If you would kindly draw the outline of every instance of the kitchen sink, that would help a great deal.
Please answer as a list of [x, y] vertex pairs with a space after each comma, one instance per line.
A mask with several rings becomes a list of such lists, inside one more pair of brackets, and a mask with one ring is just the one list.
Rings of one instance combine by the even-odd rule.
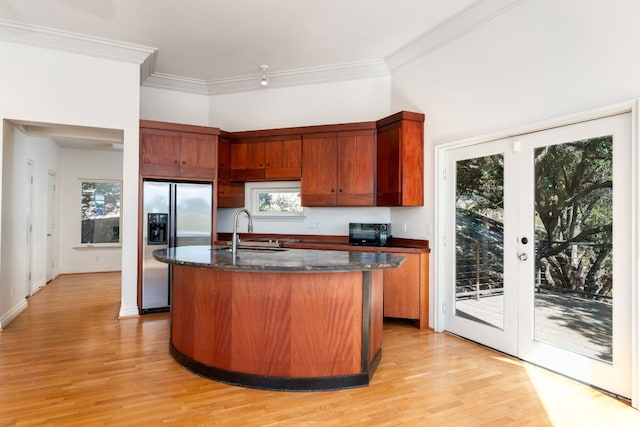
[[[284, 240], [268, 239], [264, 239], [260, 238], [258, 239], [243, 239], [238, 242], [238, 248], [280, 248], [283, 246]], [[232, 241], [226, 241], [226, 245], [232, 246]]]
[[249, 238], [241, 241], [244, 242], [269, 243], [273, 244], [292, 243], [299, 243], [301, 239], [285, 238], [280, 239], [276, 238], [269, 238], [266, 237], [262, 238]]

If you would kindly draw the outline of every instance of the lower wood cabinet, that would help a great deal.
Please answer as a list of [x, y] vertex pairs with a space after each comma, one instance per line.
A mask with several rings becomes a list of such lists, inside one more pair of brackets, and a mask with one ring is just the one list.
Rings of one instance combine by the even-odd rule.
[[[382, 252], [405, 257], [405, 260], [399, 268], [383, 270], [383, 284], [384, 294], [383, 313], [385, 317], [408, 319], [413, 320], [416, 327], [420, 329], [426, 329], [429, 325], [429, 249], [419, 250], [397, 247], [390, 247]], [[370, 248], [362, 246], [351, 246], [345, 245], [343, 250], [338, 246], [332, 246], [326, 249], [338, 250], [359, 251], [364, 252], [371, 251], [380, 252], [380, 248]]]
[[418, 328], [423, 329], [428, 327], [429, 279], [429, 256], [428, 252], [418, 253], [388, 252], [395, 255], [404, 256], [405, 260], [399, 268], [384, 270], [384, 317], [413, 319]]

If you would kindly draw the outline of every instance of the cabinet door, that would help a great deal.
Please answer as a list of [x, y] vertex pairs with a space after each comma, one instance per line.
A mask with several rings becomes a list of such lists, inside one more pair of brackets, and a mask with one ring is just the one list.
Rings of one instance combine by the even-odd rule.
[[230, 142], [228, 138], [223, 137], [219, 137], [218, 144], [218, 178], [223, 179], [230, 179]]
[[140, 139], [140, 174], [145, 175], [167, 177], [175, 177], [179, 176], [180, 136], [178, 133], [147, 129], [142, 129]]
[[232, 142], [230, 148], [231, 170], [231, 178], [240, 180], [263, 179], [265, 172], [265, 147], [264, 142]]
[[420, 309], [421, 259], [420, 254], [408, 253], [398, 253], [395, 255], [404, 256], [405, 260], [401, 266], [395, 269], [390, 269], [384, 270], [384, 317], [390, 317], [413, 319], [420, 319]]
[[336, 175], [337, 157], [337, 145], [338, 141], [336, 132], [326, 134], [311, 134], [303, 136], [302, 157], [301, 197], [303, 206], [336, 206], [337, 177]]
[[337, 206], [374, 206], [375, 153], [375, 131], [352, 131], [350, 132], [340, 132], [338, 135], [337, 180], [338, 185]]
[[226, 180], [219, 180], [217, 184], [217, 206], [220, 207], [230, 208], [243, 207], [245, 206], [245, 198], [244, 183]]
[[301, 138], [298, 136], [280, 140], [269, 141], [265, 142], [265, 178], [270, 179], [300, 179], [301, 175], [302, 147]]
[[180, 176], [184, 177], [195, 178], [212, 179], [216, 177], [216, 172], [215, 168], [216, 162], [216, 146], [217, 136], [210, 135], [188, 134], [184, 134], [181, 138], [180, 151]]
[[423, 206], [424, 202], [424, 127], [423, 121], [403, 120], [400, 130], [400, 150], [402, 206]]
[[400, 126], [395, 126], [392, 128], [387, 128], [382, 130], [378, 130], [377, 137], [377, 191], [376, 204], [379, 206], [400, 206], [402, 201], [400, 167]]
[[377, 135], [377, 164], [376, 181], [377, 187], [376, 206], [422, 206], [424, 195], [424, 153], [423, 149], [424, 115], [410, 112], [402, 112], [382, 120], [379, 124]]

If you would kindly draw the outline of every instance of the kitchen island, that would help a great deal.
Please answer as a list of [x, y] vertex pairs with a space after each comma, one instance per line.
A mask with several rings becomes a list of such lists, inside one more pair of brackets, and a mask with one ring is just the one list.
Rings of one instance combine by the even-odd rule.
[[175, 360], [188, 369], [202, 376], [227, 383], [263, 389], [304, 391], [340, 389], [368, 385], [381, 357], [383, 309], [383, 270], [400, 266], [404, 259], [400, 256], [378, 253], [269, 248], [240, 248], [235, 255], [226, 247], [190, 246], [153, 251], [157, 260], [171, 264], [173, 272], [172, 287], [170, 351]]

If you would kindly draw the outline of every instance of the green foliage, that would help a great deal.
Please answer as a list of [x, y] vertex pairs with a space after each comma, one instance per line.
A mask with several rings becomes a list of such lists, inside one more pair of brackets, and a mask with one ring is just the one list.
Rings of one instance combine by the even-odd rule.
[[[575, 290], [592, 294], [608, 295], [612, 292], [611, 253], [612, 247], [613, 143], [611, 135], [592, 138], [534, 149], [535, 185], [535, 197], [536, 269], [541, 273], [539, 286]], [[469, 228], [465, 241], [481, 241], [494, 233], [501, 233], [494, 224], [490, 230], [491, 221], [502, 223], [504, 188], [504, 159], [501, 154], [458, 161], [456, 167], [456, 214], [476, 219], [466, 221], [477, 228]], [[458, 238], [465, 238], [459, 225]], [[484, 221], [479, 221], [478, 216], [486, 217]]]
[[544, 283], [549, 287], [577, 290], [593, 294], [610, 294], [612, 290], [611, 256], [612, 244], [613, 146], [611, 135], [535, 149], [535, 170], [536, 174], [535, 191], [536, 232], [543, 242], [539, 246], [536, 258], [537, 267], [541, 270]]
[[81, 206], [81, 220], [109, 217], [116, 217], [120, 216], [120, 210], [121, 182], [94, 181], [88, 182], [83, 181], [81, 195], [82, 199]]
[[502, 220], [502, 214], [504, 207], [504, 157], [500, 154], [470, 159], [457, 162], [456, 179], [456, 203], [459, 208], [472, 209], [477, 213], [481, 213], [490, 218]]
[[543, 226], [548, 242], [571, 240], [586, 230], [593, 229], [586, 235], [582, 236], [580, 241], [599, 243], [609, 242], [611, 233], [605, 230], [599, 231], [595, 229], [611, 223], [612, 215], [612, 140], [609, 136], [544, 147], [535, 150], [536, 192], [535, 207], [539, 222]]
[[259, 212], [298, 212], [302, 210], [300, 203], [300, 192], [260, 192], [258, 196], [259, 208]]

